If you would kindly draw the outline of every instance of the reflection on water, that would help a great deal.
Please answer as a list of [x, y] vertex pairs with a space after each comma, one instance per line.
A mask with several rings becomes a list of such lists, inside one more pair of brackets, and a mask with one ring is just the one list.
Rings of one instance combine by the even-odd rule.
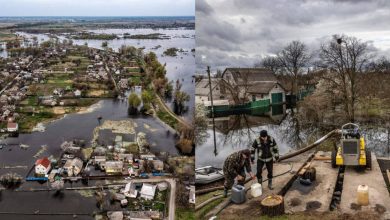
[[[104, 120], [128, 120], [127, 109], [128, 107], [127, 102], [117, 101], [110, 99], [102, 100], [94, 111], [82, 114], [73, 114], [67, 115], [63, 118], [55, 121], [47, 125], [45, 132], [36, 132], [29, 134], [20, 134], [18, 138], [7, 138], [4, 142], [9, 145], [0, 151], [0, 157], [1, 165], [14, 166], [24, 165], [30, 168], [36, 160], [33, 156], [40, 150], [42, 145], [46, 145], [49, 147], [39, 156], [48, 156], [53, 155], [57, 157], [61, 153], [60, 145], [64, 140], [83, 139], [89, 142], [92, 138], [93, 129], [99, 125], [98, 117], [102, 116], [102, 124]], [[175, 141], [173, 135], [166, 137], [166, 127], [158, 121], [151, 117], [138, 117], [136, 118], [131, 118], [137, 125], [136, 130], [146, 133], [148, 141], [151, 145], [151, 152], [158, 152], [164, 151], [176, 156], [178, 152], [175, 146]], [[0, 174], [11, 171], [16, 172], [22, 175], [27, 175], [27, 169], [0, 169]], [[21, 143], [31, 146], [27, 150], [22, 149], [18, 146]]]
[[[282, 155], [290, 151], [294, 151], [299, 146], [305, 146], [322, 137], [327, 131], [320, 131], [319, 129], [312, 127], [304, 129], [297, 129], [297, 122], [288, 114], [281, 122], [277, 120], [276, 121], [266, 117], [260, 117], [244, 115], [238, 115], [221, 118], [216, 118], [216, 148], [214, 148], [213, 135], [212, 129], [207, 129], [208, 137], [205, 142], [197, 146], [196, 151], [196, 167], [211, 165], [218, 167], [222, 167], [223, 163], [227, 156], [236, 151], [247, 148], [252, 144], [254, 139], [259, 133], [263, 129], [267, 130], [270, 135], [274, 137], [279, 147], [280, 154]], [[381, 127], [371, 128], [367, 128], [362, 124], [361, 131], [365, 137], [366, 146], [376, 153], [377, 156], [390, 156], [388, 153], [390, 140], [390, 130]]]
[[[121, 37], [124, 33], [137, 34], [141, 34], [160, 33], [170, 37], [170, 39], [127, 39], [121, 38], [119, 39], [107, 40], [109, 47], [116, 51], [123, 45], [133, 46], [138, 48], [145, 47], [144, 51], [147, 52], [151, 51], [156, 53], [160, 62], [166, 65], [167, 75], [168, 79], [173, 81], [173, 83], [179, 80], [182, 85], [182, 91], [183, 91], [190, 95], [190, 99], [187, 103], [188, 107], [188, 112], [184, 114], [184, 115], [187, 120], [191, 120], [193, 114], [194, 104], [195, 85], [192, 77], [195, 72], [195, 61], [194, 52], [190, 52], [195, 46], [195, 30], [179, 29], [99, 29], [95, 30], [86, 30], [90, 32], [112, 34], [116, 34]], [[80, 40], [72, 39], [74, 44], [79, 45], [83, 45], [87, 43], [89, 47], [102, 49], [102, 42], [106, 40]], [[37, 37], [39, 42], [45, 41], [49, 39], [49, 36], [42, 34], [30, 34], [22, 32], [17, 33], [31, 40], [33, 36]], [[181, 48], [185, 52], [179, 52], [177, 57], [164, 56], [163, 53], [166, 49], [174, 47]], [[172, 108], [172, 100], [166, 100], [168, 106]], [[66, 39], [66, 35], [60, 35], [57, 37], [61, 40]]]
[[209, 137], [203, 144], [197, 146], [196, 151], [196, 167], [211, 165], [218, 167], [222, 167], [225, 158], [233, 152], [243, 149], [248, 148], [259, 134], [261, 130], [267, 130], [270, 135], [275, 138], [281, 154], [288, 152], [291, 148], [291, 145], [289, 136], [290, 132], [286, 132], [290, 129], [289, 124], [289, 119], [276, 118], [272, 119], [268, 117], [263, 117], [244, 115], [236, 115], [222, 118], [216, 118], [216, 139], [217, 145], [215, 150], [214, 148], [212, 128], [207, 130]]

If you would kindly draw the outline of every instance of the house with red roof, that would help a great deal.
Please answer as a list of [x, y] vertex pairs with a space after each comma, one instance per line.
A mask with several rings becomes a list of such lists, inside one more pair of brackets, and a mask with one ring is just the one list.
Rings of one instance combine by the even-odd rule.
[[51, 161], [46, 157], [39, 159], [35, 162], [35, 174], [40, 176], [45, 175], [50, 171], [51, 167]]
[[17, 132], [18, 130], [18, 124], [14, 122], [8, 122], [7, 125], [7, 131], [10, 132]]

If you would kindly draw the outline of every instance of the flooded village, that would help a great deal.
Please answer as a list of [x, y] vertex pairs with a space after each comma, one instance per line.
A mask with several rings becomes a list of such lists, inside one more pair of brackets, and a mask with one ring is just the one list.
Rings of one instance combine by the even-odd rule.
[[[275, 22], [275, 29], [265, 28], [258, 32], [254, 31], [253, 18], [268, 24], [270, 20], [258, 14], [258, 12], [275, 13], [274, 4], [280, 8], [287, 7], [283, 1], [267, 5], [249, 3], [243, 14], [235, 4], [227, 5], [212, 1], [200, 1], [199, 5], [200, 13], [198, 56], [195, 97], [197, 133], [196, 148], [196, 195], [195, 216], [199, 219], [390, 219], [390, 169], [389, 164], [390, 148], [389, 55], [383, 55], [377, 50], [370, 50], [373, 43], [362, 36], [356, 36], [352, 33], [348, 34], [337, 28], [331, 33], [324, 31], [321, 36], [316, 35], [318, 28], [313, 28], [311, 35], [296, 33], [306, 25], [293, 25], [292, 32]], [[208, 24], [209, 20], [226, 17], [226, 23], [216, 23], [212, 32]], [[229, 29], [229, 34], [222, 33], [221, 29]], [[297, 5], [301, 1], [292, 1]], [[305, 9], [300, 12], [306, 14]]]
[[[41, 20], [30, 26], [26, 21], [2, 27], [0, 67], [1, 73], [1, 112], [0, 179], [2, 186], [0, 193], [1, 218], [24, 219], [25, 215], [42, 219], [63, 218], [96, 219], [175, 219], [175, 215], [189, 215], [195, 200], [193, 146], [191, 96], [187, 92], [191, 90], [191, 61], [193, 36], [174, 34], [184, 30], [193, 31], [193, 19], [189, 17], [172, 18], [162, 18], [161, 21], [124, 19], [122, 26], [103, 19], [89, 21], [84, 28], [99, 27], [98, 31], [104, 30], [99, 25], [127, 32], [123, 35], [94, 33], [64, 28], [54, 33], [46, 28], [60, 24], [66, 26], [68, 20]], [[151, 27], [163, 32], [169, 32], [169, 36], [138, 32]], [[180, 39], [187, 40], [187, 48], [175, 49], [175, 38], [179, 38], [177, 47], [185, 45]], [[22, 199], [26, 203], [22, 209], [17, 205]], [[181, 62], [184, 56], [186, 61]]]

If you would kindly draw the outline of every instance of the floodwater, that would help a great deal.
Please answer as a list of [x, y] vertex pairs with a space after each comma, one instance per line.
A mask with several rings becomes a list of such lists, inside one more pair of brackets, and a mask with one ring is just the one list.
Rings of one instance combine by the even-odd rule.
[[[8, 138], [1, 142], [7, 145], [0, 151], [0, 175], [10, 172], [15, 172], [25, 177], [37, 158], [51, 155], [58, 157], [61, 151], [60, 144], [64, 141], [70, 141], [76, 138], [91, 141], [93, 129], [99, 125], [97, 118], [102, 117], [102, 123], [106, 120], [133, 120], [137, 125], [136, 132], [143, 132], [147, 134], [147, 139], [151, 146], [151, 152], [167, 152], [171, 155], [177, 155], [178, 151], [175, 147], [175, 140], [172, 134], [167, 134], [167, 126], [158, 120], [151, 117], [135, 117], [129, 118], [127, 111], [128, 106], [126, 101], [107, 99], [99, 102], [94, 110], [83, 114], [71, 114], [45, 125], [46, 129], [44, 132], [34, 132], [30, 134], [21, 134], [16, 138]], [[195, 31], [180, 29], [163, 30], [139, 29], [106, 29], [93, 31], [100, 32], [121, 34], [126, 33], [162, 33], [172, 38], [167, 40], [149, 40], [117, 39], [108, 41], [108, 46], [116, 50], [123, 44], [138, 47], [145, 47], [145, 51], [152, 51], [156, 53], [161, 63], [166, 63], [167, 77], [175, 82], [178, 78], [183, 85], [181, 89], [190, 95], [191, 99], [188, 103], [189, 111], [184, 115], [187, 120], [191, 120], [193, 114], [195, 87], [192, 79], [195, 69], [194, 53], [190, 51], [195, 47]], [[0, 192], [0, 212], [24, 212], [29, 213], [34, 212], [49, 213], [53, 212], [58, 213], [92, 213], [97, 210], [95, 198], [86, 198], [76, 192], [68, 191], [61, 197], [55, 197], [53, 192], [18, 192], [6, 190]], [[73, 216], [53, 216], [9, 215], [0, 214], [0, 219], [69, 219]], [[179, 53], [177, 57], [164, 57], [162, 52], [171, 47], [181, 48], [187, 52]], [[102, 40], [74, 40], [75, 44], [83, 45], [86, 41], [90, 47], [101, 48]], [[39, 42], [45, 41], [50, 38], [44, 34], [35, 34], [17, 33], [31, 38], [36, 35]], [[35, 183], [23, 183], [22, 188], [26, 189], [30, 187], [45, 188], [45, 184], [42, 185]], [[79, 215], [76, 219], [93, 219], [92, 217]], [[30, 147], [22, 150], [18, 144], [25, 144]], [[0, 52], [0, 57], [7, 57], [7, 51]], [[162, 46], [157, 49], [152, 49], [158, 45]], [[29, 43], [23, 42], [22, 47]], [[64, 35], [58, 37], [64, 40]], [[47, 148], [41, 148], [44, 144]], [[166, 102], [171, 104], [171, 100]]]
[[[212, 129], [207, 129], [208, 137], [204, 143], [197, 145], [196, 152], [196, 167], [199, 167], [211, 165], [217, 167], [222, 168], [225, 159], [232, 153], [250, 147], [254, 140], [259, 134], [261, 130], [267, 130], [269, 135], [275, 138], [281, 154], [287, 153], [291, 148], [291, 141], [288, 136], [284, 136], [288, 127], [286, 120], [279, 124], [277, 121], [274, 122], [265, 117], [256, 117], [252, 116], [249, 120], [254, 119], [258, 121], [258, 124], [242, 123], [248, 118], [242, 114], [241, 116], [230, 116], [228, 121], [216, 122], [216, 148], [214, 148], [214, 138]], [[238, 119], [241, 122], [237, 122]]]
[[[117, 52], [122, 45], [133, 46], [138, 48], [145, 47], [144, 52], [154, 52], [158, 56], [158, 60], [163, 64], [166, 64], [167, 76], [168, 80], [173, 81], [173, 87], [178, 79], [182, 85], [182, 91], [183, 91], [190, 95], [190, 100], [186, 103], [189, 111], [183, 114], [184, 118], [189, 121], [192, 120], [195, 96], [195, 83], [193, 79], [195, 72], [195, 53], [190, 51], [195, 48], [195, 30], [181, 29], [94, 29], [87, 32], [111, 34], [115, 34], [122, 37], [124, 33], [135, 34], [141, 34], [160, 33], [170, 37], [170, 39], [125, 39], [123, 38], [111, 40], [107, 40], [109, 48], [110, 47]], [[74, 44], [79, 45], [83, 45], [87, 43], [89, 47], [102, 49], [102, 42], [107, 41], [105, 40], [76, 40], [72, 39]], [[166, 49], [174, 47], [182, 50], [185, 52], [179, 52], [177, 57], [164, 56], [163, 53]], [[21, 32], [17, 33], [30, 39], [32, 36], [36, 36], [40, 42], [50, 39], [46, 34], [29, 34]], [[174, 100], [165, 100], [169, 107], [173, 108], [172, 101]], [[64, 35], [58, 35], [59, 39], [62, 40], [67, 37]]]
[[[196, 152], [196, 167], [199, 167], [211, 165], [217, 167], [222, 168], [225, 159], [232, 153], [250, 147], [254, 140], [261, 130], [265, 129], [274, 138], [278, 145], [280, 154], [282, 155], [295, 150], [297, 147], [297, 134], [301, 142], [301, 146], [305, 146], [309, 144], [309, 136], [314, 137], [318, 139], [324, 135], [323, 132], [319, 132], [314, 128], [300, 131], [298, 135], [292, 123], [291, 118], [287, 115], [280, 123], [276, 122], [271, 122], [265, 118], [259, 117], [249, 116], [230, 116], [228, 120], [216, 118], [216, 147], [214, 147], [214, 138], [212, 129], [207, 129], [208, 137], [204, 143], [197, 145]], [[365, 139], [366, 146], [378, 156], [390, 156], [389, 135], [390, 132], [386, 129], [381, 127], [369, 128], [362, 124], [361, 132]], [[258, 124], [248, 123], [242, 123], [242, 121], [249, 121], [254, 118], [258, 120]], [[241, 122], [237, 122], [234, 117], [240, 117]]]
[[[3, 142], [9, 145], [0, 150], [0, 165], [15, 166], [26, 166], [30, 168], [36, 160], [33, 156], [37, 154], [41, 149], [41, 145], [47, 145], [47, 149], [40, 154], [39, 157], [52, 155], [58, 157], [61, 152], [60, 146], [63, 141], [70, 141], [74, 139], [83, 139], [89, 142], [92, 138], [93, 129], [100, 125], [97, 119], [100, 115], [103, 118], [101, 124], [106, 120], [133, 120], [137, 125], [136, 131], [146, 133], [148, 141], [151, 145], [151, 152], [167, 152], [172, 155], [177, 155], [178, 152], [175, 146], [175, 138], [171, 135], [167, 137], [167, 127], [152, 117], [137, 117], [129, 118], [127, 111], [128, 106], [126, 101], [118, 101], [110, 99], [102, 100], [95, 104], [96, 108], [92, 112], [71, 114], [48, 124], [44, 132], [34, 132], [30, 134], [21, 134], [16, 138], [8, 138]], [[23, 176], [27, 174], [28, 170], [19, 168], [17, 169], [0, 169], [0, 174], [12, 171], [19, 173]], [[25, 150], [20, 148], [18, 144], [25, 144], [31, 146]]]
[[[84, 219], [86, 220], [95, 219], [91, 216], [80, 214], [91, 214], [95, 211], [99, 211], [93, 198], [82, 197], [76, 191], [68, 191], [59, 196], [55, 196], [55, 192], [17, 192], [6, 190], [0, 192], [0, 213], [4, 212], [43, 213], [68, 213], [79, 214], [76, 219]], [[35, 220], [64, 219], [73, 219], [72, 215], [63, 216], [55, 215], [41, 215], [37, 216], [27, 215], [14, 215], [0, 214], [0, 219], [25, 220], [23, 219]]]

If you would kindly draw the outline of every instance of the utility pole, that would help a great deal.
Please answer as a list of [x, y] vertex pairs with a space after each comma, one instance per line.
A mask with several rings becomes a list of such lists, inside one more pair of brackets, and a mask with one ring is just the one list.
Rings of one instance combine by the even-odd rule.
[[216, 155], [218, 154], [216, 144], [216, 140], [215, 127], [214, 110], [213, 99], [212, 90], [212, 86], [210, 72], [210, 68], [208, 65], [207, 69], [209, 84], [210, 93], [211, 109], [211, 113], [213, 128], [214, 144], [214, 154]]

